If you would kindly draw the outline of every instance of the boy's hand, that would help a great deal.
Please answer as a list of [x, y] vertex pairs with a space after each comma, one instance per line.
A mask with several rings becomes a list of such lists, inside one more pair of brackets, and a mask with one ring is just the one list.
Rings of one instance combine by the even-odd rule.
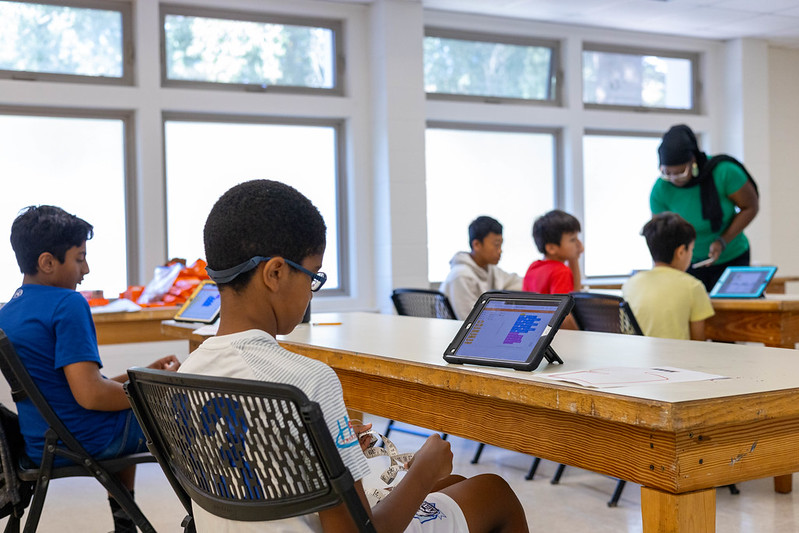
[[406, 465], [408, 469], [415, 467], [416, 469], [428, 472], [431, 476], [433, 481], [437, 481], [451, 474], [453, 467], [453, 455], [450, 448], [450, 443], [441, 439], [440, 435], [436, 433], [429, 436], [422, 447], [415, 454], [412, 460]]
[[169, 371], [176, 371], [180, 368], [180, 363], [175, 355], [169, 355], [150, 364], [147, 368]]
[[363, 452], [370, 447], [371, 441], [371, 435], [366, 435], [364, 434], [373, 428], [371, 423], [367, 424], [352, 424], [352, 429], [358, 436], [360, 446]]

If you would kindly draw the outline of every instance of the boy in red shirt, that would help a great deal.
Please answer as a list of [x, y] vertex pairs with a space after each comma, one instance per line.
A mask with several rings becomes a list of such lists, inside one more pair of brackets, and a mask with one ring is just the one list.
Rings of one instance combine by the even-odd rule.
[[579, 221], [573, 216], [561, 210], [553, 210], [538, 218], [533, 225], [532, 232], [533, 238], [538, 249], [544, 255], [544, 259], [535, 261], [529, 267], [523, 281], [523, 290], [544, 294], [563, 294], [579, 290], [581, 286], [581, 278], [579, 259], [584, 250], [583, 245], [578, 236], [581, 229]]

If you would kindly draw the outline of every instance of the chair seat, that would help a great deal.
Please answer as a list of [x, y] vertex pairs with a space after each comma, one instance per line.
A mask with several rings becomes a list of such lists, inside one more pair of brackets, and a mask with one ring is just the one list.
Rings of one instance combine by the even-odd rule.
[[[114, 473], [118, 472], [132, 465], [147, 463], [157, 463], [156, 458], [149, 453], [143, 452], [144, 453], [134, 454], [117, 458], [96, 461], [109, 472]], [[60, 467], [54, 467], [51, 472], [50, 479], [56, 479], [70, 477], [92, 477], [95, 475], [87, 469], [87, 467], [80, 465], [67, 465]], [[36, 482], [39, 474], [39, 468], [35, 467], [31, 468], [20, 465], [17, 470], [18, 477], [23, 481], [27, 481]]]

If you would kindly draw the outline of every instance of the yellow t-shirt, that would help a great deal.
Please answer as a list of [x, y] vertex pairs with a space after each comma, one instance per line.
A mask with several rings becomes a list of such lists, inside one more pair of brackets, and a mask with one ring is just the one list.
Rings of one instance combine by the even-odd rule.
[[656, 266], [652, 270], [640, 272], [631, 277], [622, 287], [623, 296], [629, 303], [635, 317], [645, 335], [657, 337], [690, 340], [690, 322], [702, 321], [715, 314], [709, 297], [702, 283], [689, 274], [668, 266]]

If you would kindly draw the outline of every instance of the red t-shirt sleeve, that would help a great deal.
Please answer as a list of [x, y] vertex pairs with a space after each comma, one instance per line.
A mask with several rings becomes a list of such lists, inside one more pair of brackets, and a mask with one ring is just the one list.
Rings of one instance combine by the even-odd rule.
[[561, 265], [553, 269], [550, 275], [550, 294], [563, 294], [571, 292], [574, 290], [573, 276], [571, 270], [565, 265], [561, 264]]

